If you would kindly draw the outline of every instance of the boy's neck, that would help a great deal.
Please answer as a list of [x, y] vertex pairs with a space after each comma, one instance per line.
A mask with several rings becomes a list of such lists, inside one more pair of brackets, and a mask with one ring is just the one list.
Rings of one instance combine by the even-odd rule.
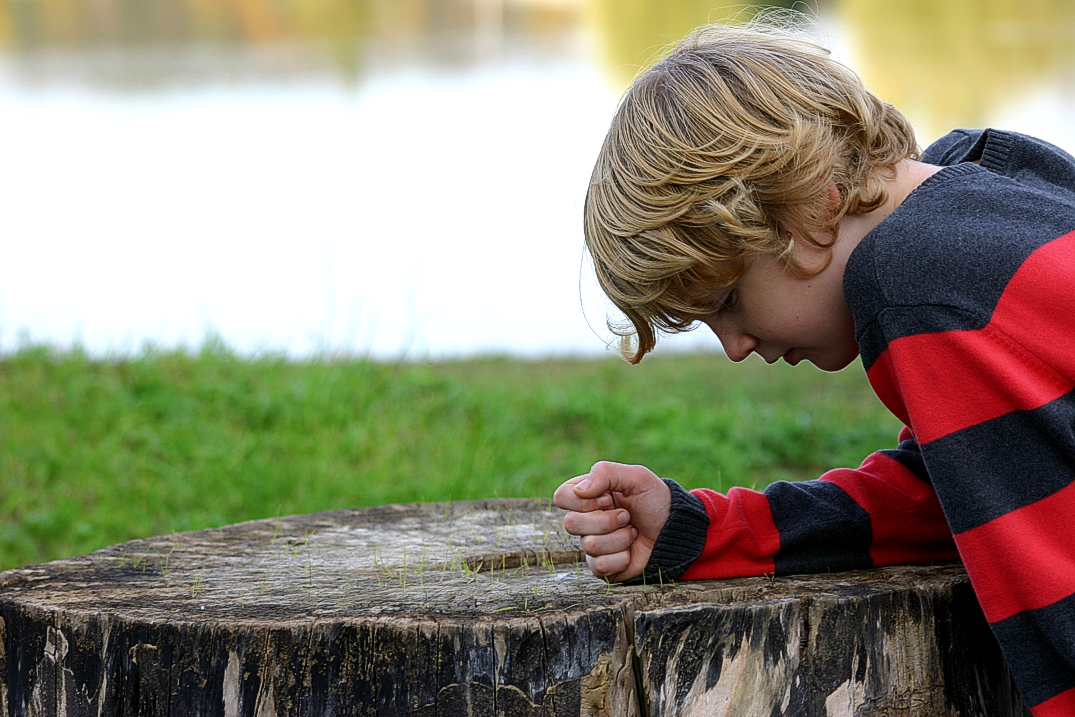
[[943, 169], [943, 167], [914, 160], [903, 160], [897, 167], [897, 173], [889, 187], [891, 207], [886, 215], [891, 213], [897, 207], [916, 189], [927, 179]]
[[844, 245], [843, 250], [846, 257], [868, 233], [898, 208], [915, 189], [931, 176], [944, 168], [942, 167], [912, 160], [904, 160], [897, 165], [894, 177], [884, 182], [888, 191], [888, 200], [881, 207], [868, 213], [845, 216], [839, 223], [839, 243]]

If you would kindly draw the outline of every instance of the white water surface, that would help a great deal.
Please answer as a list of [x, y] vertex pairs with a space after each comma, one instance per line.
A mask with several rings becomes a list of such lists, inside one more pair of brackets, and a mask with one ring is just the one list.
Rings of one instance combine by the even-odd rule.
[[[617, 98], [596, 69], [569, 64], [478, 67], [448, 75], [415, 69], [367, 79], [357, 90], [327, 82], [120, 95], [65, 88], [36, 91], [0, 85], [0, 112], [7, 120], [0, 180], [6, 238], [0, 245], [0, 347], [10, 350], [24, 341], [80, 345], [94, 353], [130, 353], [146, 345], [196, 347], [211, 333], [242, 353], [283, 352], [296, 357], [326, 351], [386, 358], [433, 358], [492, 353], [530, 356], [603, 353], [609, 335], [604, 326], [606, 307], [582, 263], [581, 212], [586, 183]], [[591, 321], [583, 315], [581, 298], [586, 297]]]
[[[134, 354], [146, 346], [195, 348], [212, 335], [243, 354], [280, 353], [295, 357], [332, 353], [388, 359], [435, 359], [482, 354], [526, 356], [605, 354], [611, 337], [604, 324], [609, 307], [583, 263], [581, 219], [585, 184], [620, 93], [584, 42], [558, 54], [501, 53], [457, 64], [428, 61], [372, 64], [351, 81], [331, 72], [222, 72], [208, 82], [179, 79], [134, 89], [92, 78], [102, 68], [148, 66], [140, 55], [46, 56], [30, 74], [15, 56], [0, 57], [0, 352], [31, 342], [83, 347], [94, 355]], [[1075, 147], [1075, 91], [1066, 70], [1044, 79], [988, 118], [990, 124], [1035, 134], [1071, 150]], [[834, 21], [825, 28], [838, 56], [859, 66], [851, 31]], [[663, 350], [720, 349], [707, 330], [666, 340]]]

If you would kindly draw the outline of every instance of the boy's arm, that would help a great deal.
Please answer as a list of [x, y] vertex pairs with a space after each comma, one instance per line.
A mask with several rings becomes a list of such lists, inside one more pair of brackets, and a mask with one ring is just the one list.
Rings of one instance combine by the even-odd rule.
[[661, 562], [664, 545], [680, 544], [697, 532], [697, 520], [686, 511], [674, 508], [655, 545], [653, 557], [647, 567], [647, 577], [660, 575], [688, 580], [848, 570], [885, 565], [955, 559], [957, 555], [947, 523], [926, 477], [918, 448], [909, 430], [903, 429], [899, 448], [870, 455], [859, 469], [836, 469], [813, 481], [772, 483], [763, 493], [735, 487], [725, 495], [702, 488], [689, 493], [710, 519], [703, 540], [695, 539], [699, 556], [684, 570]]

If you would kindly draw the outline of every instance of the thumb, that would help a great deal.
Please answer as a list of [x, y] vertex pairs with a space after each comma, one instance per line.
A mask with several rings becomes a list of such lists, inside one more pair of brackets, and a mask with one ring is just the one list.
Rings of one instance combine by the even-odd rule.
[[636, 492], [643, 485], [647, 479], [654, 477], [651, 471], [642, 466], [622, 464], [606, 461], [602, 461], [595, 464], [588, 475], [583, 477], [574, 487], [575, 494], [581, 498], [595, 498], [605, 493], [614, 492], [629, 496]]

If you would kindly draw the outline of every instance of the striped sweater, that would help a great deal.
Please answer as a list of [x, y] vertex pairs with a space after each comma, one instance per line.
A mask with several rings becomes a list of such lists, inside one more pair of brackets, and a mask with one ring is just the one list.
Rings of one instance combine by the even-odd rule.
[[984, 612], [1001, 646], [1021, 692], [1036, 717], [1075, 715], [1075, 159], [1054, 147], [1026, 136], [989, 130], [953, 132], [926, 150], [924, 161], [946, 167], [925, 181], [853, 251], [845, 270], [844, 289], [868, 379], [883, 403], [905, 423], [897, 448], [872, 454], [858, 469], [834, 469], [814, 481], [774, 483], [762, 493], [733, 487], [726, 495], [703, 489], [687, 492], [669, 480], [674, 504], [647, 570], [687, 580], [842, 570], [961, 558]]

